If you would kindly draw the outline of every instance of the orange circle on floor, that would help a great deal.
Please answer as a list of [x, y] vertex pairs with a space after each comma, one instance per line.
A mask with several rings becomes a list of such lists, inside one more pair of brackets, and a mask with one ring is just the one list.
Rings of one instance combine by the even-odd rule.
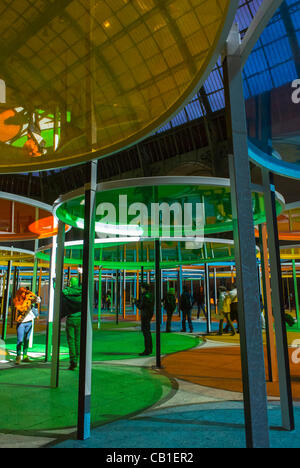
[[[233, 392], [243, 393], [240, 347], [235, 347], [221, 347], [202, 349], [196, 349], [183, 352], [168, 356], [163, 359], [163, 365], [165, 372], [179, 379], [203, 386]], [[291, 372], [293, 399], [300, 402], [300, 364], [293, 364], [291, 357], [296, 349], [289, 349]], [[273, 383], [267, 382], [267, 394], [271, 397], [280, 397], [278, 382]]]

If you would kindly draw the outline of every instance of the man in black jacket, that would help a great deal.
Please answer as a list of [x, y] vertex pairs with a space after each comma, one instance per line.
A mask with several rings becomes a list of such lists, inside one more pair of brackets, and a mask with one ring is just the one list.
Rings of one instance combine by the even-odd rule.
[[192, 315], [193, 299], [187, 287], [185, 286], [184, 285], [182, 296], [181, 294], [180, 301], [180, 308], [182, 312], [182, 328], [181, 332], [186, 332], [186, 320], [188, 320], [189, 327], [192, 334], [193, 330], [193, 326], [191, 316]]
[[176, 308], [176, 303], [175, 290], [174, 288], [170, 288], [167, 294], [163, 300], [163, 306], [167, 313], [166, 332], [169, 333], [171, 332], [171, 328], [172, 318], [174, 312]]
[[62, 291], [62, 318], [67, 317], [66, 324], [66, 332], [69, 349], [70, 361], [70, 365], [69, 370], [76, 370], [77, 365], [80, 354], [80, 340], [81, 318], [82, 296], [82, 288], [79, 284], [78, 278], [73, 277], [70, 282], [70, 286]]
[[133, 299], [133, 302], [140, 311], [141, 313], [141, 329], [144, 336], [145, 349], [144, 352], [140, 353], [140, 356], [147, 356], [152, 354], [153, 345], [152, 342], [152, 337], [151, 333], [150, 328], [151, 321], [154, 314], [154, 297], [148, 284], [142, 284], [141, 289], [141, 294], [140, 299]]

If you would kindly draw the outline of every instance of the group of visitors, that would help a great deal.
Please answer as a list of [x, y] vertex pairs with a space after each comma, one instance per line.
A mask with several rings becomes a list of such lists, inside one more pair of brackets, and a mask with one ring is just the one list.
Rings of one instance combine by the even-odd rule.
[[[82, 297], [82, 287], [78, 277], [72, 277], [69, 286], [62, 291], [62, 309], [61, 318], [66, 318], [66, 334], [69, 348], [70, 362], [69, 370], [75, 370], [78, 364], [80, 352], [80, 340]], [[14, 299], [14, 305], [16, 309], [17, 333], [17, 353], [16, 364], [20, 364], [23, 344], [23, 362], [30, 362], [27, 354], [30, 334], [32, 330], [34, 320], [38, 317], [38, 305], [42, 300], [28, 289], [21, 288]], [[153, 350], [151, 330], [151, 321], [154, 315], [155, 299], [150, 285], [143, 283], [141, 287], [140, 298], [132, 299], [132, 303], [141, 311], [141, 328], [144, 338], [144, 351], [139, 355], [144, 356], [151, 355]], [[235, 287], [231, 290], [224, 286], [219, 287], [218, 312], [220, 316], [219, 334], [223, 335], [223, 326], [225, 319], [227, 323], [226, 331], [231, 331], [232, 336], [237, 333], [233, 323], [236, 319], [238, 323], [237, 304], [237, 291]], [[192, 310], [196, 302], [198, 308], [197, 319], [202, 311], [207, 318], [203, 287], [198, 290], [193, 298], [187, 286], [184, 286], [178, 302], [182, 318], [182, 325], [181, 332], [186, 332], [186, 321], [192, 334], [193, 333]], [[167, 334], [172, 331], [172, 319], [177, 306], [177, 301], [174, 288], [170, 288], [161, 302], [167, 314], [166, 329]], [[111, 305], [111, 295], [109, 289], [105, 295], [108, 310]]]

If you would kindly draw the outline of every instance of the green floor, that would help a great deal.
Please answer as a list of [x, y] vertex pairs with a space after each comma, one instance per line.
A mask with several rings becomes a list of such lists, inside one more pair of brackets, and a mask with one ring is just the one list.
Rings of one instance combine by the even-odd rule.
[[[56, 430], [76, 426], [77, 422], [78, 372], [71, 372], [66, 370], [60, 371], [60, 385], [58, 389], [49, 389], [50, 377], [50, 368], [44, 368], [41, 364], [33, 368], [24, 366], [7, 370], [2, 370], [0, 374], [1, 401], [0, 422], [0, 432], [38, 433], [38, 431]], [[147, 369], [102, 365], [93, 369], [92, 378], [92, 390], [91, 413], [92, 424], [97, 425], [118, 419], [149, 407], [171, 391], [171, 385], [168, 379]]]
[[[38, 434], [70, 427], [75, 427], [77, 423], [77, 408], [79, 371], [68, 371], [68, 350], [64, 331], [61, 337], [61, 351], [60, 382], [58, 389], [50, 389], [51, 363], [45, 364], [43, 357], [45, 350], [45, 334], [36, 334], [34, 340], [34, 346], [29, 354], [32, 358], [32, 364], [22, 364], [19, 368], [12, 365], [6, 369], [1, 369], [0, 378], [1, 401], [0, 408], [0, 432], [13, 432], [25, 434]], [[143, 335], [132, 326], [132, 330], [112, 329], [111, 325], [103, 327], [100, 331], [94, 329], [93, 342], [93, 363], [91, 412], [92, 424], [97, 426], [141, 411], [151, 406], [172, 391], [172, 385], [168, 378], [153, 370], [135, 366], [114, 364], [107, 362], [123, 359], [136, 359], [143, 348]], [[169, 354], [195, 347], [202, 341], [192, 335], [172, 334], [161, 333], [162, 354]], [[10, 337], [6, 342], [7, 360], [14, 360], [16, 337]], [[153, 334], [154, 346], [155, 350], [155, 334]]]
[[[136, 358], [140, 352], [144, 351], [143, 342], [143, 337], [142, 333], [133, 329], [129, 330], [106, 329], [104, 327], [100, 330], [94, 330], [93, 337], [93, 361], [104, 361]], [[199, 338], [192, 335], [185, 335], [173, 333], [171, 334], [161, 333], [161, 348], [162, 354], [169, 354], [193, 348], [199, 344]], [[46, 338], [44, 334], [36, 334], [34, 338], [34, 347], [28, 352], [33, 359], [42, 360], [45, 352], [45, 348]], [[68, 359], [68, 348], [65, 333], [61, 333], [61, 349], [60, 347], [61, 360]], [[11, 337], [6, 340], [6, 349], [12, 358], [15, 353], [16, 337]], [[155, 344], [156, 340], [155, 333], [153, 333], [153, 343], [155, 352]]]

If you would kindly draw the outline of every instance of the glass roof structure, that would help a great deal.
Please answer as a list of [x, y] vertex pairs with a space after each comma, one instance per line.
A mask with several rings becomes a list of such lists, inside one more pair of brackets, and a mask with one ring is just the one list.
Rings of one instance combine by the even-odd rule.
[[[261, 36], [247, 62], [243, 72], [244, 82], [244, 91], [246, 100], [287, 84], [300, 77], [299, 49], [300, 39], [300, 0], [285, 0]], [[225, 106], [225, 102], [223, 78], [223, 72], [220, 59], [202, 88], [188, 105], [173, 119], [158, 131], [161, 132], [186, 123], [192, 120], [200, 118], [208, 113], [222, 110]], [[236, 20], [240, 28], [241, 36], [243, 37], [262, 3], [262, 0], [240, 0]]]
[[[258, 121], [251, 108], [254, 100], [275, 89], [280, 90], [286, 86], [285, 107], [290, 95], [290, 89], [292, 81], [300, 77], [299, 49], [300, 33], [300, 0], [285, 0], [261, 36], [247, 62], [243, 72], [244, 80], [244, 89], [249, 120], [249, 135], [256, 145], [264, 150], [264, 145], [257, 144], [257, 129], [251, 128], [251, 121]], [[159, 129], [156, 133], [162, 133], [215, 112], [221, 111], [225, 108], [225, 103], [222, 66], [220, 58], [201, 88], [186, 106], [166, 124]], [[243, 37], [261, 5], [264, 0], [239, 0], [239, 6], [235, 18], [240, 28], [241, 36]], [[297, 135], [293, 135], [292, 145], [286, 146], [287, 141], [285, 137], [282, 147], [281, 135], [277, 135], [272, 145], [282, 158], [294, 162], [300, 160], [300, 155], [298, 151], [299, 143]], [[298, 113], [297, 106], [293, 106], [295, 126], [299, 125], [296, 117]], [[47, 34], [48, 27], [44, 27]], [[62, 23], [66, 20], [61, 18]]]
[[143, 139], [154, 131], [188, 101], [200, 84], [204, 82], [220, 54], [232, 25], [239, 0], [113, 0], [41, 0], [34, 2], [27, 0], [3, 1], [0, 7], [0, 43], [2, 64], [0, 78], [7, 85], [6, 98], [0, 110], [0, 144], [1, 152], [0, 171], [6, 173], [49, 169], [77, 164], [117, 152]]

